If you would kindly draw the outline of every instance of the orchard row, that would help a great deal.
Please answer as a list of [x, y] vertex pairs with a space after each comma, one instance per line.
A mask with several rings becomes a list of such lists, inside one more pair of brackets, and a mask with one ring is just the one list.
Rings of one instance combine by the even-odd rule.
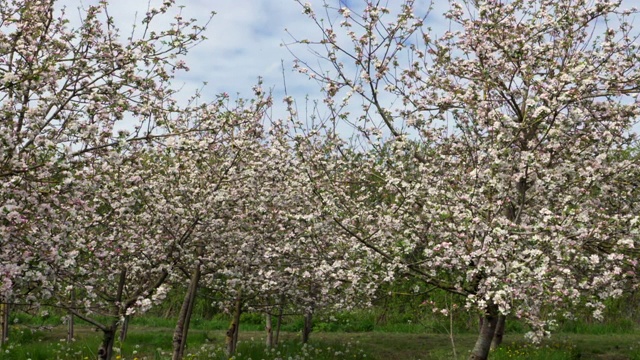
[[452, 30], [437, 36], [429, 31], [429, 18], [415, 16], [418, 5], [410, 0], [393, 9], [371, 2], [328, 11], [324, 21], [308, 3], [300, 7], [318, 27], [318, 39], [298, 40], [291, 48], [310, 47], [317, 59], [297, 58], [293, 68], [322, 84], [324, 117], [301, 118], [297, 110], [301, 99], [285, 98], [288, 113], [277, 119], [270, 117], [274, 99], [257, 84], [252, 99], [232, 101], [224, 93], [209, 103], [200, 103], [200, 93], [183, 105], [170, 84], [175, 72], [187, 68], [180, 57], [201, 38], [202, 27], [179, 16], [162, 32], [154, 29], [157, 17], [172, 12], [172, 0], [147, 13], [135, 35], [125, 39], [114, 26], [105, 2], [86, 8], [81, 25], [74, 29], [50, 0], [0, 0], [0, 178], [0, 297], [4, 303], [57, 306], [96, 326], [105, 334], [99, 357], [110, 360], [117, 331], [125, 319], [162, 302], [172, 282], [188, 284], [174, 336], [174, 359], [181, 359], [197, 290], [202, 287], [221, 294], [219, 306], [236, 315], [227, 335], [229, 353], [235, 352], [240, 312], [250, 310], [274, 313], [285, 300], [307, 315], [307, 337], [313, 312], [321, 308], [346, 308], [369, 304], [382, 284], [408, 276], [463, 297], [468, 310], [484, 318], [471, 359], [486, 359], [492, 339], [509, 315], [529, 322], [533, 341], [545, 335], [558, 317], [571, 317], [575, 307], [589, 307], [598, 318], [606, 300], [638, 286], [638, 200], [640, 168], [634, 127], [640, 113], [640, 51], [631, 19], [636, 10], [623, 10], [615, 0], [519, 1], [470, 0], [452, 4], [444, 15]]

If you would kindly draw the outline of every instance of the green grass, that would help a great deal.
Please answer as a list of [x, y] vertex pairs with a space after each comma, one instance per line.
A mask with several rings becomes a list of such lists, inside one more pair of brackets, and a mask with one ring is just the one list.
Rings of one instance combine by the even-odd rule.
[[[455, 355], [448, 334], [426, 333], [354, 332], [313, 332], [309, 345], [301, 345], [298, 332], [286, 332], [281, 335], [282, 343], [277, 349], [265, 350], [263, 331], [242, 331], [236, 359], [263, 359], [267, 360], [284, 359], [380, 359], [400, 359], [445, 360], [466, 358], [475, 341], [475, 334], [459, 334], [454, 337], [456, 348]], [[490, 358], [500, 360], [504, 359], [561, 360], [567, 359], [640, 360], [640, 337], [637, 332], [624, 334], [557, 334], [539, 346], [534, 346], [526, 342], [521, 334], [507, 334], [503, 348], [492, 353]], [[77, 326], [77, 341], [70, 344], [64, 342], [65, 330], [62, 325], [46, 331], [32, 331], [22, 326], [13, 325], [11, 331], [11, 342], [0, 352], [0, 358], [8, 360], [83, 359], [95, 359], [95, 352], [100, 342], [101, 334], [86, 326]], [[133, 360], [170, 359], [172, 328], [132, 325], [128, 338], [124, 343], [115, 343], [121, 359]], [[201, 330], [195, 329], [190, 332], [187, 350], [188, 359], [226, 359], [223, 352], [224, 340], [224, 330]]]
[[617, 319], [614, 321], [610, 321], [601, 323], [595, 322], [589, 323], [581, 321], [566, 321], [561, 324], [558, 329], [559, 332], [581, 334], [592, 334], [599, 335], [616, 334], [633, 333], [638, 326], [631, 319]]
[[[215, 330], [224, 330], [228, 329], [231, 320], [227, 317], [221, 316], [216, 316], [211, 319], [206, 319], [199, 317], [194, 317], [190, 322], [190, 329], [210, 331]], [[169, 319], [161, 317], [149, 316], [144, 316], [140, 317], [133, 317], [130, 324], [138, 326], [173, 328], [175, 325], [175, 319]], [[264, 329], [264, 320], [262, 315], [256, 322], [256, 316], [251, 317], [242, 315], [240, 331], [259, 331]], [[303, 327], [300, 324], [300, 329]]]
[[[241, 321], [241, 338], [236, 359], [310, 359], [400, 359], [445, 360], [466, 358], [476, 339], [477, 319], [468, 314], [458, 314], [453, 325], [455, 352], [452, 346], [447, 319], [428, 314], [418, 317], [396, 312], [378, 312], [364, 309], [316, 316], [310, 344], [303, 346], [299, 340], [303, 322], [300, 316], [287, 317], [282, 325], [281, 346], [269, 351], [264, 347], [264, 315], [245, 313]], [[561, 360], [565, 359], [640, 360], [640, 330], [634, 320], [622, 317], [616, 317], [607, 322], [565, 321], [559, 324], [558, 333], [538, 346], [533, 346], [525, 341], [523, 335], [528, 329], [524, 322], [508, 321], [504, 346], [491, 354], [491, 359], [520, 359]], [[102, 334], [82, 321], [77, 321], [76, 342], [65, 343], [65, 327], [61, 321], [61, 314], [38, 316], [15, 313], [12, 317], [10, 341], [0, 352], [0, 359], [14, 360], [39, 359], [95, 359]], [[125, 342], [115, 344], [121, 359], [157, 360], [170, 358], [174, 320], [148, 314], [132, 318], [129, 335]], [[192, 320], [187, 349], [188, 359], [227, 359], [223, 352], [225, 332], [230, 320], [222, 315], [215, 315], [209, 320], [197, 316]]]
[[545, 341], [538, 347], [520, 340], [507, 342], [504, 346], [492, 353], [492, 360], [515, 359], [566, 360], [589, 359], [612, 360], [640, 360], [640, 336], [632, 334], [608, 334], [604, 335], [582, 334], [559, 334]]

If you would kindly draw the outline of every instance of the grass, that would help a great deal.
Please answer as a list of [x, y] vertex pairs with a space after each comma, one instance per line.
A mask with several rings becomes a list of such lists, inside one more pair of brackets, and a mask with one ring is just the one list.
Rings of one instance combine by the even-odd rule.
[[[477, 323], [473, 316], [461, 314], [453, 325], [455, 352], [452, 346], [447, 324], [438, 318], [410, 316], [401, 312], [384, 313], [362, 310], [321, 315], [315, 318], [310, 344], [304, 345], [299, 342], [303, 322], [301, 317], [287, 317], [283, 323], [280, 346], [269, 350], [264, 347], [264, 315], [243, 313], [238, 354], [234, 359], [294, 360], [353, 359], [372, 360], [400, 359], [445, 360], [466, 358], [476, 339]], [[558, 333], [538, 347], [525, 342], [523, 335], [528, 329], [522, 322], [508, 321], [504, 346], [492, 353], [490, 359], [572, 360], [583, 359], [612, 360], [640, 360], [640, 331], [635, 320], [622, 317], [617, 317], [608, 322], [565, 321], [560, 323]], [[0, 351], [0, 359], [14, 360], [63, 359], [95, 359], [101, 336], [93, 327], [78, 320], [76, 330], [76, 341], [68, 343], [64, 340], [66, 333], [59, 314], [40, 316], [15, 313], [9, 343]], [[151, 360], [170, 359], [174, 320], [148, 314], [132, 318], [129, 335], [126, 341], [115, 345], [120, 360]], [[227, 359], [223, 352], [225, 332], [230, 320], [219, 314], [210, 319], [196, 317], [192, 320], [187, 349], [187, 359]]]
[[633, 334], [609, 334], [605, 335], [581, 334], [559, 334], [546, 341], [540, 346], [534, 346], [521, 341], [511, 341], [492, 353], [492, 360], [515, 359], [538, 359], [561, 360], [593, 359], [606, 360], [640, 360], [640, 338]]
[[[263, 331], [242, 331], [236, 359], [263, 359], [267, 360], [284, 359], [374, 359], [424, 359], [455, 359], [449, 336], [445, 334], [370, 332], [313, 332], [309, 346], [300, 344], [298, 333], [286, 332], [281, 335], [283, 341], [279, 347], [271, 350], [265, 349]], [[634, 332], [625, 334], [557, 334], [538, 347], [528, 344], [519, 333], [506, 335], [504, 346], [491, 354], [491, 359], [534, 359], [562, 360], [567, 359], [640, 360], [640, 336]], [[84, 359], [94, 359], [101, 335], [88, 326], [77, 326], [77, 340], [69, 344], [64, 341], [65, 327], [57, 326], [49, 330], [32, 331], [21, 325], [13, 325], [10, 343], [3, 348], [0, 357], [7, 360]], [[133, 324], [126, 342], [116, 344], [117, 353], [122, 360], [170, 359], [172, 328]], [[226, 359], [223, 352], [224, 340], [224, 331], [195, 329], [190, 332], [187, 351], [188, 359]], [[464, 359], [475, 342], [475, 333], [455, 335], [456, 354], [459, 359]]]
[[588, 323], [581, 321], [566, 321], [562, 323], [558, 330], [560, 332], [566, 333], [585, 334], [603, 335], [614, 334], [620, 334], [633, 332], [637, 327], [636, 323], [630, 319], [618, 319], [614, 321], [603, 323]]

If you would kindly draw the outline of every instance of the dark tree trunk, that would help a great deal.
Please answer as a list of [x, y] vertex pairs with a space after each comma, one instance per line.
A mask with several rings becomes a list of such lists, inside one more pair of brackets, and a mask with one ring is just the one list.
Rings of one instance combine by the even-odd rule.
[[502, 343], [505, 330], [505, 328], [506, 316], [501, 314], [498, 316], [498, 320], [497, 322], [494, 336], [491, 347], [493, 349], [497, 349]]
[[185, 295], [176, 326], [173, 337], [173, 360], [180, 360], [183, 358], [186, 345], [190, 321], [191, 317], [192, 317], [194, 305], [197, 293], [199, 280], [201, 276], [200, 266], [196, 266], [191, 278], [189, 287]]
[[[116, 333], [118, 326], [118, 321], [114, 320], [110, 326], [101, 328], [103, 332], [103, 340], [98, 352], [98, 360], [110, 360], [113, 355], [113, 346], [115, 342]], [[126, 279], [126, 269], [122, 269], [120, 273], [116, 297], [116, 304], [122, 303], [123, 296]], [[118, 305], [116, 305], [115, 312], [126, 311]]]
[[497, 306], [491, 304], [486, 310], [486, 312], [482, 320], [482, 327], [474, 347], [469, 357], [469, 360], [487, 360], [491, 345], [495, 332], [498, 319], [498, 313]]
[[0, 303], [0, 346], [4, 345], [8, 341], [9, 337], [9, 325], [10, 303]]
[[236, 301], [236, 305], [234, 313], [234, 321], [236, 325], [235, 327], [235, 331], [233, 335], [233, 353], [235, 354], [237, 350], [237, 345], [239, 336], [240, 316], [241, 318], [242, 308], [242, 300], [240, 296], [241, 295], [239, 295]]
[[113, 347], [115, 340], [117, 327], [117, 323], [115, 320], [110, 327], [102, 329], [103, 333], [103, 339], [100, 347], [98, 351], [98, 360], [110, 360], [113, 355]]
[[302, 334], [302, 343], [307, 343], [309, 339], [310, 334], [312, 330], [312, 317], [313, 315], [312, 310], [308, 310], [304, 317], [304, 326]]
[[239, 291], [235, 301], [234, 312], [234, 316], [229, 328], [226, 334], [226, 347], [227, 355], [231, 356], [235, 354], [237, 345], [239, 331], [240, 319], [242, 308], [242, 301], [241, 294]]
[[[306, 344], [308, 342], [311, 331], [312, 333], [313, 319], [313, 315], [315, 303], [312, 301], [309, 307], [306, 311], [304, 317], [304, 326], [302, 336], [302, 342]], [[309, 294], [312, 300], [316, 297], [317, 293], [317, 287], [315, 284], [311, 284], [309, 290]]]

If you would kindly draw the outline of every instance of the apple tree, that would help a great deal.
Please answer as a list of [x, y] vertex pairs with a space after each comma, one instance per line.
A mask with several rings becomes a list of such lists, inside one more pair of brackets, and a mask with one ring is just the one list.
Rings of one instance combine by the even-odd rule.
[[[301, 4], [304, 12], [318, 25], [319, 39], [295, 39], [317, 56], [312, 60], [299, 56], [294, 68], [321, 83], [326, 96], [324, 100], [335, 126], [350, 124], [360, 139], [362, 158], [353, 162], [343, 179], [372, 184], [358, 192], [327, 176], [324, 180], [326, 192], [332, 194], [324, 204], [355, 242], [371, 249], [399, 271], [411, 273], [434, 286], [465, 297], [468, 309], [482, 315], [482, 328], [470, 358], [486, 360], [500, 315], [526, 319], [532, 327], [531, 338], [537, 340], [548, 331], [558, 316], [569, 316], [574, 305], [590, 307], [597, 318], [601, 314], [605, 298], [619, 296], [626, 283], [634, 279], [638, 264], [631, 251], [637, 246], [638, 216], [630, 205], [617, 201], [617, 194], [631, 193], [633, 185], [628, 174], [638, 166], [637, 160], [618, 156], [638, 141], [633, 129], [639, 115], [640, 73], [637, 32], [630, 21], [637, 11], [621, 9], [621, 1], [517, 1], [471, 0], [452, 2], [440, 20], [449, 22], [448, 30], [436, 33], [428, 27], [431, 16], [417, 16], [419, 3], [409, 0], [391, 9], [378, 0], [333, 10], [328, 6], [324, 19], [308, 4]], [[383, 147], [394, 150], [381, 162], [378, 155]], [[349, 144], [336, 140], [334, 154]], [[376, 186], [389, 195], [384, 197], [368, 189]], [[420, 147], [410, 146], [409, 139], [421, 143]], [[309, 65], [321, 59], [320, 66]]]

